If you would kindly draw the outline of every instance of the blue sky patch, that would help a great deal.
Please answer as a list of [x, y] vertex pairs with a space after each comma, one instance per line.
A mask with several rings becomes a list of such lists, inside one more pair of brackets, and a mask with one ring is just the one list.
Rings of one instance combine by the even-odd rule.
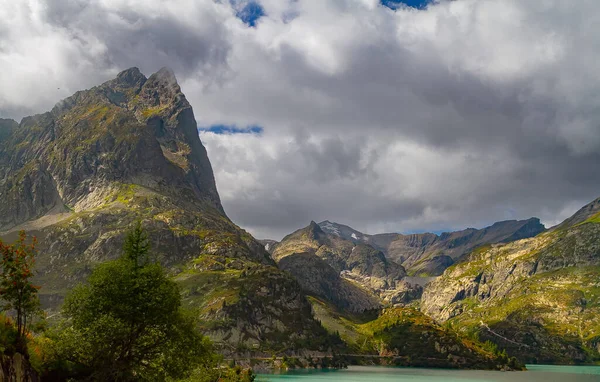
[[239, 10], [237, 11], [236, 16], [239, 18], [250, 27], [255, 27], [257, 22], [261, 17], [265, 15], [263, 7], [258, 3], [254, 1], [249, 1]]
[[428, 4], [432, 2], [432, 0], [380, 0], [381, 4], [393, 10], [395, 10], [401, 6], [404, 5], [418, 9], [424, 9]]
[[198, 132], [211, 132], [217, 134], [222, 134], [226, 135], [231, 134], [253, 134], [260, 135], [265, 130], [261, 127], [256, 125], [252, 125], [242, 128], [232, 125], [217, 124], [206, 127], [198, 127]]

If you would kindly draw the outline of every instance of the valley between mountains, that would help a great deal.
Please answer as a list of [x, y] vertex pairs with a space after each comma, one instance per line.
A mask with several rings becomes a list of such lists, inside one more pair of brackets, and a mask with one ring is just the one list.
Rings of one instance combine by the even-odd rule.
[[66, 292], [88, 277], [96, 265], [119, 256], [127, 230], [139, 221], [150, 237], [152, 259], [162, 264], [180, 287], [185, 306], [193, 311], [199, 327], [225, 358], [261, 362], [260, 367], [307, 367], [324, 358], [343, 364], [349, 362], [461, 368], [520, 369], [523, 363], [592, 363], [600, 361], [600, 200], [593, 201], [557, 227], [546, 229], [537, 218], [499, 222], [482, 229], [469, 228], [458, 232], [411, 234], [387, 233], [368, 235], [336, 222], [313, 222], [278, 241], [255, 239], [227, 217], [220, 200], [207, 152], [199, 139], [195, 116], [172, 71], [165, 68], [147, 78], [136, 68], [130, 68], [104, 84], [77, 93], [57, 104], [51, 111], [16, 121], [0, 120], [0, 238], [12, 242], [21, 229], [37, 236], [40, 243], [36, 270], [42, 304], [50, 317], [58, 315]]

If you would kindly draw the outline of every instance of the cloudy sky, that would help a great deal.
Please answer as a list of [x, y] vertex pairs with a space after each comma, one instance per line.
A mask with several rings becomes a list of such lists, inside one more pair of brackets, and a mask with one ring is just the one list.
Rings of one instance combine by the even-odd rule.
[[99, 84], [124, 69], [135, 65], [148, 75], [164, 66], [172, 67], [193, 108], [214, 169], [224, 206], [231, 219], [257, 236], [278, 239], [312, 220], [336, 220], [368, 233], [434, 231], [483, 226], [498, 220], [537, 217], [550, 226], [600, 195], [600, 10], [597, 0], [467, 0], [443, 1], [307, 0], [0, 0], [0, 117], [16, 118], [45, 111], [73, 92]]

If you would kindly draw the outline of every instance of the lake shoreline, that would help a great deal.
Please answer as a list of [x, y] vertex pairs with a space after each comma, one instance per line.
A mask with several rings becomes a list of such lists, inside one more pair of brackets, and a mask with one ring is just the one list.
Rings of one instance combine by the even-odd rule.
[[399, 367], [426, 369], [455, 370], [484, 370], [507, 371], [525, 371], [526, 367], [514, 368], [499, 364], [476, 365], [468, 364], [454, 366], [450, 365], [442, 359], [432, 358], [423, 359], [419, 358], [412, 359], [408, 357], [369, 355], [333, 355], [318, 355], [267, 357], [245, 357], [226, 359], [224, 361], [246, 368], [250, 368], [257, 373], [285, 372], [297, 370], [339, 370], [354, 366]]
[[276, 371], [268, 373], [258, 373], [256, 382], [277, 382], [285, 380], [285, 382], [309, 382], [316, 381], [323, 382], [350, 379], [354, 381], [376, 382], [407, 381], [414, 382], [425, 381], [429, 382], [458, 381], [515, 382], [528, 382], [532, 381], [555, 382], [568, 380], [572, 382], [586, 382], [597, 381], [600, 377], [600, 366], [575, 366], [553, 365], [528, 365], [528, 370], [522, 373], [503, 372], [496, 370], [476, 370], [440, 369], [409, 367], [373, 366], [361, 366], [351, 365], [348, 369], [334, 370], [312, 370], [308, 369], [287, 371]]

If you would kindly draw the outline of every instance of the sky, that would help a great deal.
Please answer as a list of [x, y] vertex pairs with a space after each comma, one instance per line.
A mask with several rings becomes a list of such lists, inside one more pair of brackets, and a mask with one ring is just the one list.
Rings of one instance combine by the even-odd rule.
[[600, 195], [600, 33], [600, 8], [596, 0], [457, 0], [451, 1], [301, 0], [0, 0], [0, 117], [19, 118], [48, 110], [61, 99], [112, 78], [120, 71], [136, 65], [148, 76], [163, 66], [171, 67], [194, 110], [201, 139], [209, 154], [223, 205], [230, 219], [259, 238], [278, 238], [313, 221], [334, 220], [366, 233], [440, 231], [484, 226], [500, 220], [538, 217], [550, 227]]

